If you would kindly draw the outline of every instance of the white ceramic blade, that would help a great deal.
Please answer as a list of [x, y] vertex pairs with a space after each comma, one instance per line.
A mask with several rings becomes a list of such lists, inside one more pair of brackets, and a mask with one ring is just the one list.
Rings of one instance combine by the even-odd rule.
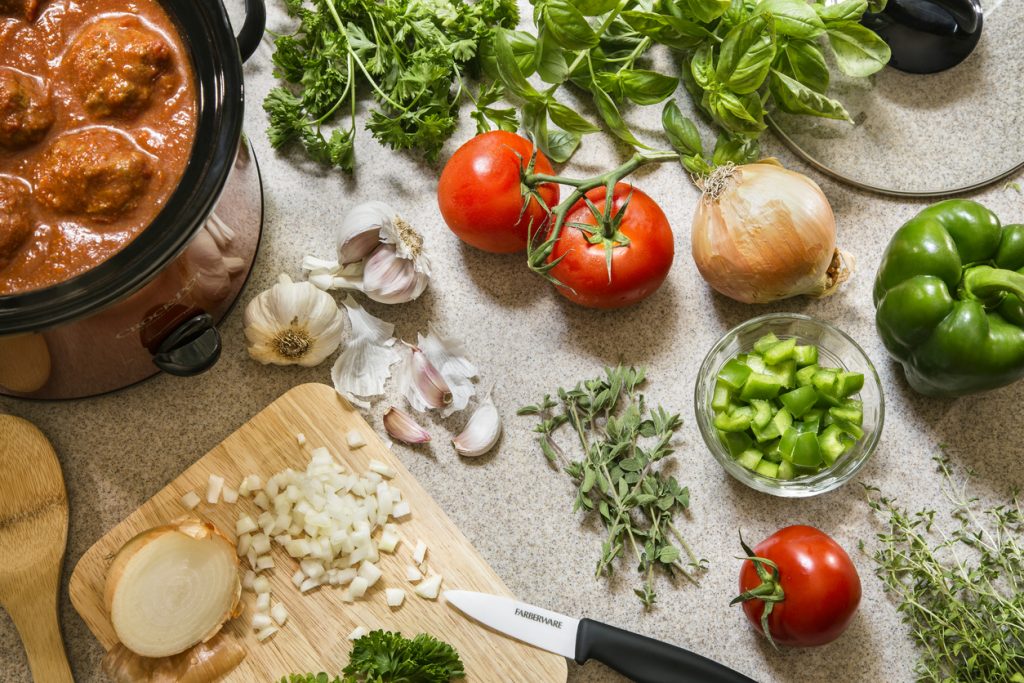
[[446, 601], [471, 618], [486, 626], [531, 645], [574, 660], [576, 653], [576, 640], [579, 620], [574, 618], [504, 597], [484, 593], [458, 590], [444, 591]]

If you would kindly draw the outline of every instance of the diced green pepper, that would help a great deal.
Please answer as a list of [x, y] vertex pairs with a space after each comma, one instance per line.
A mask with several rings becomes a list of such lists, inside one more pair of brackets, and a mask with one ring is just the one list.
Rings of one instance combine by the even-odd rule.
[[779, 465], [776, 477], [781, 480], [790, 480], [795, 478], [795, 471], [793, 465], [789, 461], [783, 460], [779, 464]]
[[790, 428], [793, 422], [793, 417], [787, 408], [782, 408], [772, 417], [772, 423], [777, 430], [780, 436], [788, 429]]
[[726, 363], [717, 375], [718, 379], [730, 388], [736, 390], [741, 388], [751, 373], [751, 369], [745, 364], [737, 359], [732, 359]]
[[821, 426], [821, 418], [819, 413], [810, 417], [807, 417], [798, 424], [798, 431], [805, 432], [805, 431], [812, 432], [817, 434], [820, 430]]
[[794, 349], [793, 357], [798, 366], [802, 367], [817, 364], [819, 355], [817, 346], [811, 345], [797, 345]]
[[852, 423], [859, 426], [863, 424], [863, 411], [862, 402], [848, 399], [839, 406], [834, 406], [829, 409], [829, 413], [832, 417], [834, 421]]
[[776, 377], [784, 387], [793, 388], [797, 387], [796, 380], [796, 363], [792, 360], [787, 360], [776, 364], [766, 366], [765, 373]]
[[792, 416], [798, 418], [802, 417], [805, 413], [813, 407], [818, 398], [817, 393], [812, 386], [802, 386], [796, 389], [780, 395], [779, 399]]
[[773, 333], [768, 333], [757, 340], [754, 345], [754, 349], [758, 354], [763, 354], [770, 348], [779, 342], [778, 337]]
[[848, 422], [835, 420], [833, 424], [839, 427], [844, 433], [848, 434], [858, 440], [864, 437], [864, 431], [861, 426]]
[[746, 468], [751, 470], [755, 469], [762, 459], [762, 455], [761, 452], [755, 449], [749, 449], [740, 454], [737, 458], [737, 462]]
[[772, 421], [762, 429], [751, 424], [751, 430], [755, 437], [756, 441], [760, 444], [780, 437], [780, 433]]
[[753, 439], [744, 431], [740, 431], [730, 432], [719, 430], [718, 433], [723, 444], [731, 456], [735, 457], [753, 445]]
[[796, 346], [796, 338], [789, 338], [776, 343], [762, 353], [765, 362], [769, 365], [774, 365], [793, 358], [794, 350]]
[[791, 427], [783, 432], [778, 448], [780, 454], [785, 461], [792, 461], [793, 453], [797, 437], [801, 433], [796, 429]]
[[727, 384], [720, 379], [716, 384], [711, 404], [712, 408], [715, 412], [726, 410], [732, 399], [733, 390]]
[[764, 459], [777, 463], [782, 460], [781, 454], [778, 448], [779, 442], [778, 438], [762, 447], [762, 451]]
[[841, 455], [848, 449], [849, 445], [843, 438], [844, 435], [842, 430], [837, 424], [832, 424], [825, 429], [818, 438], [821, 454], [825, 464], [830, 465], [836, 462]]
[[749, 354], [746, 360], [746, 364], [750, 367], [753, 372], [758, 373], [765, 373], [766, 369], [766, 365], [762, 357], [757, 354]]
[[740, 392], [740, 398], [744, 400], [759, 399], [770, 399], [775, 397], [779, 392], [781, 388], [781, 382], [773, 376], [756, 372], [752, 372], [747, 379]]
[[793, 451], [791, 460], [794, 465], [805, 467], [817, 467], [823, 462], [817, 435], [812, 432], [802, 432], [797, 436], [793, 447]]
[[771, 404], [768, 400], [760, 399], [751, 399], [750, 404], [754, 411], [754, 416], [752, 419], [752, 427], [759, 428], [764, 428], [771, 420], [773, 416], [773, 412]]
[[778, 478], [779, 464], [763, 459], [762, 459], [754, 469], [755, 472], [763, 476], [771, 478]]
[[836, 383], [836, 395], [845, 398], [853, 395], [860, 391], [864, 385], [864, 375], [860, 373], [855, 373], [843, 371], [839, 373]]
[[813, 377], [819, 369], [818, 365], [814, 364], [799, 369], [796, 374], [796, 382], [798, 387], [813, 385]]
[[837, 370], [829, 369], [820, 369], [814, 373], [812, 380], [812, 385], [821, 393], [836, 396], [836, 385], [838, 374]]
[[717, 429], [728, 432], [742, 432], [749, 428], [753, 415], [753, 409], [749, 407], [744, 406], [731, 408], [729, 412], [722, 412], [716, 415], [714, 421], [714, 425]]

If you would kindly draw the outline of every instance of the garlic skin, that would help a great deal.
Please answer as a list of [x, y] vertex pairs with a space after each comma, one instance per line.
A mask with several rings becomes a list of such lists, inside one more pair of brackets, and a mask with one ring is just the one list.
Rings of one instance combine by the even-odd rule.
[[383, 414], [383, 422], [386, 432], [395, 440], [411, 445], [426, 443], [431, 440], [430, 434], [422, 427], [407, 413], [398, 408], [392, 406]]
[[430, 261], [425, 251], [422, 235], [396, 213], [392, 207], [381, 201], [370, 201], [355, 205], [343, 218], [336, 232], [337, 260], [333, 261], [310, 256], [304, 257], [303, 268], [308, 274], [309, 281], [322, 290], [353, 289], [363, 292], [372, 300], [387, 304], [406, 303], [419, 297], [429, 284], [431, 270]]
[[489, 392], [471, 416], [464, 430], [451, 441], [459, 456], [468, 457], [478, 457], [485, 454], [495, 446], [501, 435], [502, 425], [499, 414]]
[[444, 417], [465, 409], [470, 399], [476, 392], [472, 379], [478, 376], [477, 368], [465, 357], [465, 349], [463, 343], [459, 340], [440, 334], [434, 324], [429, 323], [427, 336], [418, 335], [418, 346], [430, 362], [441, 375], [451, 391], [452, 400], [442, 412]]
[[343, 302], [352, 327], [350, 340], [332, 368], [332, 379], [336, 390], [356, 406], [365, 410], [371, 407], [368, 398], [383, 395], [385, 385], [391, 374], [390, 367], [401, 358], [395, 346], [394, 326], [371, 315], [359, 306], [352, 297], [348, 295]]
[[403, 342], [406, 348], [401, 365], [396, 377], [399, 391], [404, 395], [414, 410], [421, 412], [431, 409], [440, 409], [451, 403], [453, 399], [452, 393], [447, 383], [440, 373], [419, 348]]
[[249, 355], [262, 364], [315, 366], [321, 363], [339, 347], [342, 338], [343, 318], [333, 298], [308, 282], [294, 282], [286, 275], [281, 274], [277, 283], [251, 300], [245, 310], [243, 321]]

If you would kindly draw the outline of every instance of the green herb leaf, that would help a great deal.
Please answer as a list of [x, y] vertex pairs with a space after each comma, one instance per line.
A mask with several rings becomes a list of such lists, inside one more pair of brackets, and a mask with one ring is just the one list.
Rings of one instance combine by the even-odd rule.
[[618, 72], [619, 78], [624, 95], [635, 103], [643, 105], [655, 104], [663, 101], [674, 93], [678, 85], [678, 79], [654, 71], [637, 69], [623, 69]]
[[[529, 33], [505, 29], [505, 38], [511, 50], [514, 59], [524, 77], [529, 77], [537, 68], [536, 45], [537, 39]], [[492, 80], [500, 80], [500, 75], [497, 67], [495, 50], [496, 36], [489, 40], [481, 41], [479, 53], [479, 57], [483, 72]]]
[[580, 50], [597, 46], [599, 37], [592, 27], [588, 24], [583, 14], [567, 0], [547, 0], [540, 6], [545, 26], [555, 41], [564, 48], [571, 50]]
[[539, 99], [539, 94], [527, 80], [514, 56], [508, 39], [507, 30], [498, 28], [493, 32], [496, 67], [501, 80], [506, 90], [518, 97], [525, 99]]
[[829, 41], [839, 67], [845, 74], [856, 77], [866, 77], [880, 71], [889, 61], [891, 54], [889, 46], [878, 36], [870, 30], [857, 23], [850, 22], [830, 25], [827, 29]]
[[465, 678], [464, 668], [458, 653], [450, 645], [427, 634], [420, 634], [412, 639], [405, 639], [400, 633], [375, 630], [354, 641], [349, 663], [343, 670], [346, 683], [378, 683], [384, 681], [415, 681], [419, 683], [448, 683], [452, 678]]
[[823, 55], [816, 42], [796, 40], [792, 40], [787, 43], [785, 47], [778, 52], [773, 68], [798, 81], [816, 92], [823, 93], [827, 91], [830, 80], [830, 74]]
[[764, 110], [760, 98], [754, 93], [741, 95], [725, 90], [717, 90], [708, 93], [708, 105], [713, 117], [727, 132], [735, 134], [755, 134], [765, 129], [765, 125], [763, 120]]
[[713, 154], [713, 165], [718, 166], [728, 163], [739, 165], [753, 162], [758, 156], [758, 146], [756, 140], [742, 136], [730, 135], [723, 133], [718, 136]]
[[600, 131], [600, 127], [596, 126], [585, 119], [574, 110], [558, 102], [551, 102], [548, 107], [548, 113], [552, 122], [564, 130], [569, 132], [585, 134]]
[[537, 72], [544, 81], [553, 84], [560, 84], [568, 78], [569, 72], [564, 51], [553, 41], [546, 27], [541, 26], [536, 43], [536, 66]]
[[761, 0], [756, 10], [762, 13], [767, 12], [772, 16], [777, 34], [803, 39], [816, 38], [825, 32], [825, 26], [822, 20], [812, 7], [803, 0]]
[[731, 91], [740, 95], [754, 92], [759, 88], [766, 78], [775, 54], [775, 44], [766, 18], [762, 15], [755, 15], [731, 29], [724, 39], [721, 47], [716, 69], [717, 80], [728, 85]]
[[722, 16], [729, 8], [732, 0], [675, 0], [674, 4], [682, 16], [692, 17], [703, 23], [710, 23]]
[[812, 8], [827, 27], [839, 23], [854, 22], [859, 22], [863, 14], [868, 8], [867, 0], [843, 0], [834, 4], [813, 3]]
[[674, 101], [668, 101], [665, 106], [662, 115], [662, 124], [671, 145], [674, 149], [682, 154], [697, 156], [702, 156], [703, 150], [700, 135], [693, 121], [683, 115]]
[[706, 90], [712, 88], [717, 82], [716, 71], [714, 61], [714, 54], [712, 49], [709, 45], [704, 45], [695, 52], [690, 61], [690, 70], [697, 85]]
[[650, 148], [636, 138], [625, 123], [617, 107], [608, 94], [600, 88], [595, 88], [593, 95], [596, 107], [603, 120], [613, 134], [622, 140], [636, 147]]
[[611, 11], [618, 5], [619, 0], [574, 0], [575, 7], [583, 14], [589, 16], [599, 16]]
[[681, 50], [691, 49], [699, 45], [710, 34], [707, 30], [695, 22], [671, 16], [636, 10], [628, 10], [621, 13], [622, 18], [637, 32], [669, 47]]
[[772, 70], [769, 87], [774, 101], [779, 108], [788, 113], [810, 115], [853, 122], [842, 104], [819, 93], [796, 80], [777, 70]]

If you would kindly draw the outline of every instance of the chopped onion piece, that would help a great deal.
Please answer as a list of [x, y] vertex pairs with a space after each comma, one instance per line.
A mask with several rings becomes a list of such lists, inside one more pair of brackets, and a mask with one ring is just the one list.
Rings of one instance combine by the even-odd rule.
[[251, 538], [252, 547], [258, 555], [263, 555], [269, 553], [271, 549], [271, 545], [270, 540], [266, 534], [257, 534]]
[[253, 587], [254, 592], [258, 593], [270, 593], [271, 588], [269, 579], [264, 576], [254, 576]]
[[433, 600], [437, 598], [442, 580], [442, 576], [437, 574], [432, 574], [414, 587], [414, 592], [420, 597]]
[[252, 621], [252, 626], [253, 630], [259, 631], [269, 626], [273, 625], [273, 621], [269, 615], [261, 612], [254, 614]]
[[270, 503], [267, 492], [261, 491], [254, 496], [253, 500], [256, 505], [262, 510], [266, 510], [270, 508]]
[[214, 474], [210, 474], [207, 485], [206, 498], [207, 503], [212, 504], [218, 504], [224, 484], [224, 478]]
[[305, 576], [301, 570], [297, 570], [293, 575], [291, 581], [296, 587], [300, 587], [305, 579]]
[[399, 607], [403, 603], [406, 594], [404, 590], [395, 588], [385, 589], [386, 602], [389, 607]]
[[422, 564], [426, 556], [427, 548], [426, 544], [422, 540], [418, 540], [412, 555], [413, 559], [416, 564]]
[[250, 591], [255, 591], [255, 584], [256, 574], [251, 570], [247, 570], [242, 580], [242, 585], [243, 589]]
[[355, 450], [363, 447], [366, 445], [366, 441], [361, 432], [354, 429], [348, 432], [346, 438], [347, 444], [349, 448]]
[[272, 556], [268, 555], [258, 556], [256, 563], [255, 570], [261, 571], [274, 568], [274, 561]]
[[274, 626], [269, 626], [257, 632], [256, 637], [258, 641], [262, 642], [266, 640], [278, 632], [278, 628]]
[[236, 554], [240, 557], [246, 556], [250, 550], [252, 538], [251, 534], [247, 533], [238, 536], [236, 548]]
[[395, 526], [388, 524], [385, 527], [378, 544], [378, 549], [384, 552], [393, 553], [402, 539]]
[[414, 583], [423, 579], [423, 574], [415, 565], [410, 565], [406, 567], [406, 579], [410, 582]]
[[224, 486], [222, 490], [222, 499], [225, 503], [229, 504], [233, 504], [237, 502], [239, 495], [237, 490], [227, 486]]
[[354, 641], [369, 633], [368, 629], [362, 626], [358, 626], [349, 634], [348, 639]]
[[369, 581], [365, 578], [361, 576], [357, 576], [349, 585], [348, 589], [350, 597], [355, 598], [362, 597], [366, 592], [369, 586]]
[[189, 491], [182, 496], [181, 497], [181, 502], [187, 509], [192, 510], [196, 508], [200, 504], [201, 500], [199, 496], [193, 491]]
[[244, 515], [238, 519], [236, 523], [236, 535], [240, 536], [243, 534], [247, 534], [257, 530], [259, 528], [253, 519], [249, 515]]
[[394, 505], [391, 516], [396, 519], [400, 519], [410, 514], [410, 506], [405, 500]]
[[300, 592], [304, 593], [309, 591], [322, 585], [322, 582], [318, 579], [308, 578], [303, 581], [299, 587]]
[[368, 467], [372, 472], [375, 472], [388, 479], [394, 478], [398, 472], [384, 462], [374, 459], [369, 462]]
[[382, 571], [377, 566], [371, 562], [363, 562], [360, 566], [358, 572], [358, 577], [366, 580], [369, 587], [372, 586], [379, 580], [382, 575]]
[[282, 603], [275, 603], [271, 609], [270, 615], [279, 626], [283, 626], [288, 618], [288, 614], [286, 609]]
[[299, 433], [295, 435], [298, 443], [298, 445], [302, 446], [306, 444], [307, 441], [305, 436], [303, 433]]
[[258, 612], [265, 612], [269, 609], [271, 596], [269, 592], [258, 592], [255, 604], [255, 610]]

